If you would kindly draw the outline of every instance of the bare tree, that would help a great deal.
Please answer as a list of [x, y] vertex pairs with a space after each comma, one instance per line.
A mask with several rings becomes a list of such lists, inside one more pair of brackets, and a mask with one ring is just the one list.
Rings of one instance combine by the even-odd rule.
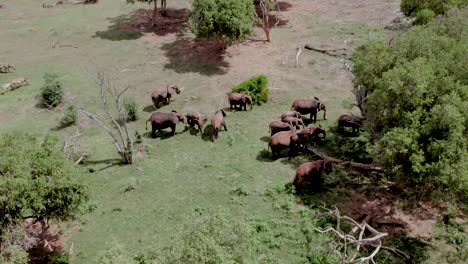
[[[384, 246], [383, 247], [382, 239], [388, 235], [388, 233], [379, 232], [368, 224], [368, 218], [364, 219], [361, 224], [349, 217], [341, 215], [340, 211], [336, 208], [332, 210], [322, 207], [326, 211], [321, 214], [321, 216], [330, 216], [336, 219], [336, 227], [330, 227], [323, 229], [316, 228], [315, 230], [321, 233], [333, 233], [335, 236], [335, 240], [332, 240], [333, 246], [332, 251], [340, 257], [342, 264], [361, 263], [369, 262], [371, 263], [375, 263], [374, 259], [381, 249], [388, 250], [397, 255], [404, 258], [409, 259], [409, 256], [403, 252], [399, 250]], [[365, 247], [374, 247], [373, 251], [367, 256], [363, 255], [362, 249]], [[349, 231], [347, 232], [343, 230], [343, 226], [348, 226]]]
[[[269, 22], [270, 16], [270, 9], [272, 9], [276, 8], [279, 14], [280, 10], [280, 6], [277, 0], [258, 0], [260, 1], [256, 1], [257, 7], [255, 11], [255, 14], [261, 25], [263, 30], [264, 31], [267, 38], [267, 41], [270, 42], [270, 20]], [[275, 16], [276, 21], [274, 26], [276, 27], [279, 23], [279, 18], [277, 13]], [[258, 14], [259, 11], [261, 11], [261, 15]]]
[[[131, 87], [127, 87], [118, 92], [111, 82], [106, 78], [104, 73], [98, 72], [96, 76], [92, 76], [94, 80], [100, 88], [100, 97], [105, 112], [112, 125], [113, 130], [108, 126], [95, 115], [81, 108], [80, 107], [79, 112], [86, 116], [96, 124], [107, 132], [112, 139], [114, 145], [124, 164], [133, 164], [133, 142], [128, 131], [127, 120], [127, 114], [121, 102], [121, 96]], [[112, 113], [109, 106], [108, 99], [109, 97], [117, 113], [117, 119]], [[122, 127], [117, 120], [120, 120], [123, 125], [123, 130]]]

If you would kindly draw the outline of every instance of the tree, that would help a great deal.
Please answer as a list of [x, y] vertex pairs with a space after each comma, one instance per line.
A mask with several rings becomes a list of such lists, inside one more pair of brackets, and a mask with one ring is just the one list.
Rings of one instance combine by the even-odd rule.
[[[156, 18], [158, 9], [157, 8], [157, 0], [127, 0], [127, 3], [135, 4], [137, 2], [144, 2], [148, 4], [149, 4], [153, 3], [154, 5], [152, 17], [151, 24], [152, 27], [156, 25]], [[161, 0], [160, 4], [161, 8], [161, 13], [164, 17], [166, 14], [166, 0]]]
[[[81, 113], [89, 118], [96, 124], [107, 132], [112, 139], [115, 147], [124, 164], [133, 164], [133, 141], [128, 131], [127, 120], [128, 119], [127, 112], [121, 101], [121, 96], [130, 88], [128, 87], [119, 92], [115, 88], [111, 82], [105, 76], [102, 72], [99, 72], [94, 79], [100, 88], [100, 98], [103, 104], [104, 110], [112, 125], [113, 129], [110, 128], [95, 115], [83, 109], [84, 108], [79, 109], [80, 113]], [[115, 118], [110, 109], [108, 101], [108, 96], [112, 101], [116, 112], [117, 110], [118, 119]], [[124, 130], [122, 127], [117, 120], [120, 120], [123, 124]]]
[[373, 142], [372, 153], [374, 158], [390, 176], [406, 186], [418, 187], [419, 192], [424, 190], [428, 193], [439, 192], [468, 202], [468, 78], [466, 74], [468, 70], [468, 47], [466, 43], [466, 9], [448, 13], [448, 17], [432, 21], [424, 26], [416, 26], [399, 37], [391, 46], [381, 41], [372, 42], [358, 49], [353, 56], [354, 63], [353, 71], [356, 76], [355, 91], [357, 102], [366, 117], [366, 127], [372, 132]]
[[230, 44], [243, 41], [252, 33], [255, 18], [253, 0], [194, 0], [192, 10], [189, 15], [189, 26], [191, 31], [199, 38], [209, 38], [213, 37], [219, 41], [223, 48], [225, 48], [226, 44]]
[[0, 137], [0, 179], [0, 238], [8, 227], [22, 223], [23, 219], [30, 218], [40, 222], [44, 232], [49, 226], [49, 220], [56, 220], [65, 221], [74, 217], [80, 213], [80, 209], [88, 199], [86, 187], [81, 182], [81, 177], [71, 163], [65, 158], [63, 154], [57, 147], [58, 139], [49, 135], [42, 140], [39, 136], [17, 132], [15, 133], [5, 134]]
[[[270, 11], [275, 9], [276, 7], [277, 11], [280, 11], [280, 6], [277, 0], [259, 0], [254, 2], [256, 5], [255, 15], [258, 21], [265, 33], [268, 42], [270, 42], [270, 20], [269, 22], [270, 16]], [[276, 14], [276, 16], [275, 28], [279, 22], [278, 16]], [[258, 13], [261, 12], [260, 14]]]

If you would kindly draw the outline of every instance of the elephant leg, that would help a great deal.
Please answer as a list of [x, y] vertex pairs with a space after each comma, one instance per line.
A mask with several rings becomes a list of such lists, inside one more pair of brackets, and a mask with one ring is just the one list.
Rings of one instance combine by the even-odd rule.
[[227, 131], [227, 127], [225, 122], [222, 123], [223, 126], [225, 131]]
[[171, 126], [172, 134], [172, 136], [175, 136], [176, 129], [176, 125], [172, 125], [174, 126]]

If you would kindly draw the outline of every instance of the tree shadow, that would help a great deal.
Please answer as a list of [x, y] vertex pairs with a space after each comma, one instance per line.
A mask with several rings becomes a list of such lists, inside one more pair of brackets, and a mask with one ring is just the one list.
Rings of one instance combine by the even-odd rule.
[[102, 171], [109, 168], [116, 166], [121, 166], [125, 165], [123, 164], [121, 159], [113, 158], [109, 158], [111, 159], [97, 160], [86, 160], [86, 159], [81, 163], [83, 166], [96, 165], [104, 165], [104, 167], [101, 167], [97, 169], [92, 168], [93, 171], [89, 171], [91, 172], [98, 171]]
[[137, 39], [141, 37], [146, 33], [153, 33], [158, 36], [166, 36], [164, 35], [179, 33], [185, 30], [187, 26], [188, 16], [188, 9], [174, 9], [168, 8], [166, 17], [158, 15], [156, 18], [156, 26], [152, 27], [150, 25], [152, 14], [152, 10], [146, 9], [139, 9], [128, 14], [121, 15], [114, 18], [108, 18], [111, 24], [106, 31], [97, 31], [93, 37], [97, 37], [113, 41], [128, 40]]
[[195, 72], [208, 76], [226, 74], [229, 64], [225, 59], [225, 50], [220, 50], [218, 41], [212, 40], [193, 39], [186, 36], [180, 36], [173, 42], [162, 45], [161, 49], [165, 51], [165, 55], [169, 61], [164, 67], [173, 70], [178, 73]]

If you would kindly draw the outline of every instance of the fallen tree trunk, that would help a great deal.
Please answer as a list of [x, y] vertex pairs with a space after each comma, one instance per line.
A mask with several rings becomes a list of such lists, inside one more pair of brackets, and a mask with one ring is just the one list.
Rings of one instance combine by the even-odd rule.
[[364, 170], [378, 171], [382, 171], [382, 168], [374, 164], [366, 164], [341, 160], [329, 156], [311, 147], [308, 147], [307, 150], [312, 153], [322, 158], [323, 159], [327, 159], [331, 161], [332, 162], [339, 164], [343, 166], [348, 166], [359, 169]]
[[[346, 52], [346, 50], [345, 48], [333, 49], [322, 49], [313, 47], [309, 45], [305, 45], [304, 48], [310, 50], [322, 53], [330, 56], [343, 58], [341, 57], [343, 57], [347, 59], [351, 59]], [[336, 52], [339, 51], [344, 51], [340, 53], [338, 53]]]

